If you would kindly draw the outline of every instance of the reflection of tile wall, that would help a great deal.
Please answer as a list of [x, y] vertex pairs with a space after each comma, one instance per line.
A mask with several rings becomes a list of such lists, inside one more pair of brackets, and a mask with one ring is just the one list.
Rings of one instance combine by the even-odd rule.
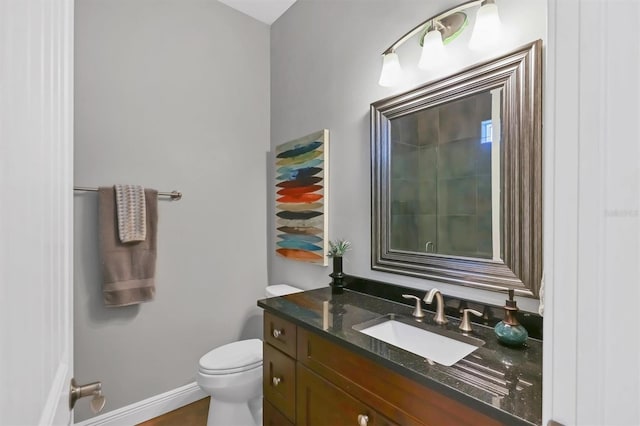
[[406, 116], [391, 122], [391, 133], [392, 137], [391, 144], [390, 166], [391, 184], [391, 226], [394, 231], [391, 235], [391, 247], [395, 249], [416, 251], [417, 238], [415, 230], [417, 225], [415, 214], [418, 202], [418, 174], [419, 170], [418, 153], [419, 149], [415, 144], [417, 137], [417, 128], [414, 116]]
[[424, 251], [427, 240], [436, 243], [438, 253], [466, 256], [492, 258], [491, 209], [491, 143], [480, 144], [481, 121], [491, 119], [491, 95], [486, 92], [396, 119], [391, 122], [392, 148], [391, 161], [392, 193], [391, 208], [392, 234], [391, 248], [412, 251]]
[[488, 92], [477, 95], [443, 105], [440, 109], [440, 132], [438, 158], [438, 183], [437, 187], [438, 201], [438, 252], [463, 256], [492, 258], [491, 207], [491, 143], [481, 144], [481, 122], [491, 119], [491, 96]]

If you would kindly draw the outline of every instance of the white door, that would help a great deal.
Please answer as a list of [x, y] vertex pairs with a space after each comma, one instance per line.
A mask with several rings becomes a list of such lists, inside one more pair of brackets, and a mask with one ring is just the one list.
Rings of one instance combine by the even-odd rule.
[[73, 0], [0, 0], [0, 425], [65, 425], [71, 422], [71, 413], [68, 406], [69, 384], [73, 369], [72, 312], [73, 89]]
[[549, 44], [547, 48], [547, 69], [545, 111], [545, 167], [547, 171], [545, 185], [545, 270], [547, 284], [544, 326], [543, 395], [544, 421], [552, 419], [566, 425], [640, 425], [640, 332], [637, 325], [640, 296], [640, 115], [640, 3], [636, 0], [549, 0]]

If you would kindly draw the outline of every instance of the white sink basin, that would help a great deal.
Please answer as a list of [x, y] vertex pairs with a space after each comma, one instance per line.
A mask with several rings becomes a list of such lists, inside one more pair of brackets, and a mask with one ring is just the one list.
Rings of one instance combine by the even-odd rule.
[[420, 327], [429, 327], [422, 324], [411, 325], [397, 319], [395, 315], [391, 314], [369, 322], [354, 326], [353, 328], [365, 334], [413, 353], [445, 366], [451, 366], [484, 344], [482, 340], [460, 335], [455, 338], [445, 336], [444, 333], [453, 334], [445, 330], [433, 332]]

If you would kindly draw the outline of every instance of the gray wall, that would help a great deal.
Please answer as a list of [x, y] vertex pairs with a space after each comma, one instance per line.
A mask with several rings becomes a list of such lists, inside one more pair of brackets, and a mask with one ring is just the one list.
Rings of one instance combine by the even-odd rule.
[[[81, 382], [103, 380], [107, 412], [194, 381], [198, 358], [217, 345], [260, 334], [260, 316], [255, 301], [263, 296], [267, 280], [265, 182], [269, 129], [269, 27], [212, 0], [82, 0], [76, 2], [75, 23], [75, 184], [90, 186], [132, 183], [167, 191], [176, 189], [185, 193], [182, 202], [160, 201], [156, 300], [138, 306], [105, 309], [101, 300], [95, 192], [75, 194], [75, 377]], [[80, 401], [75, 418], [80, 421], [90, 416], [87, 401]]]
[[[416, 39], [410, 40], [397, 50], [407, 78], [400, 87], [384, 88], [377, 85], [381, 64], [381, 53], [403, 34], [425, 19], [451, 7], [451, 1], [377, 0], [322, 1], [316, 0], [299, 0], [271, 27], [271, 147], [322, 128], [330, 129], [330, 150], [329, 239], [345, 238], [353, 242], [353, 248], [345, 258], [344, 272], [419, 289], [438, 286], [444, 293], [491, 303], [503, 304], [505, 295], [392, 274], [372, 271], [370, 267], [370, 181], [369, 106], [371, 102], [399, 93], [483, 60], [499, 55], [536, 39], [546, 40], [546, 0], [507, 1], [497, 0], [504, 29], [503, 43], [491, 52], [475, 53], [468, 50], [467, 44], [471, 31], [467, 30], [447, 47], [450, 60], [435, 72], [419, 71], [416, 66], [420, 52]], [[330, 268], [298, 263], [277, 257], [269, 248], [270, 280], [292, 283], [304, 288], [326, 286], [329, 281]], [[537, 300], [527, 299], [518, 303], [527, 310], [537, 310]], [[272, 243], [275, 237], [273, 215], [269, 214], [269, 238]], [[273, 211], [273, 194], [270, 194], [270, 211]], [[473, 12], [470, 17], [470, 29], [476, 16]], [[270, 182], [275, 177], [270, 166]]]

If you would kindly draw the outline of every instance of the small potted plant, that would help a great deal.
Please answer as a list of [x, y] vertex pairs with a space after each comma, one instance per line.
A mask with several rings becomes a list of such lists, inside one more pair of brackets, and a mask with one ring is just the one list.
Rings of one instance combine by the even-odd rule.
[[330, 248], [327, 256], [333, 259], [333, 271], [330, 275], [332, 279], [331, 285], [334, 290], [341, 291], [345, 287], [344, 280], [345, 275], [343, 272], [343, 264], [342, 259], [345, 254], [351, 247], [351, 243], [346, 240], [340, 239], [335, 241], [329, 241]]

